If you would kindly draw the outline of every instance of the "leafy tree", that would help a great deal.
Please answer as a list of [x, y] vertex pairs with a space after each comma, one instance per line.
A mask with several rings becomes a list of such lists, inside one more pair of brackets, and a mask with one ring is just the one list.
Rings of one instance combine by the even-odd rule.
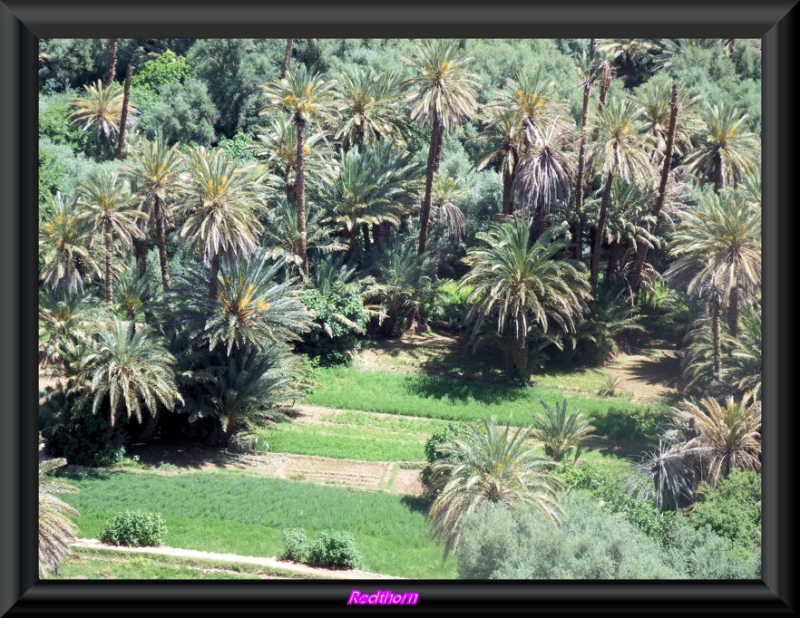
[[78, 492], [76, 488], [59, 479], [48, 476], [50, 472], [66, 464], [65, 459], [53, 459], [39, 464], [38, 533], [38, 566], [40, 578], [44, 578], [50, 573], [57, 574], [58, 565], [71, 553], [70, 544], [76, 541], [76, 527], [70, 517], [79, 517], [79, 512], [55, 495]]
[[411, 89], [408, 99], [411, 109], [411, 119], [431, 128], [431, 134], [426, 176], [426, 182], [420, 217], [420, 230], [418, 254], [423, 254], [426, 249], [434, 178], [440, 165], [443, 140], [446, 133], [452, 132], [455, 126], [468, 120], [477, 110], [476, 90], [479, 86], [474, 75], [466, 70], [469, 59], [460, 56], [459, 48], [451, 42], [444, 40], [424, 40], [414, 49], [414, 58], [408, 61], [417, 75], [407, 80], [406, 85]]
[[438, 447], [447, 457], [435, 461], [431, 467], [433, 473], [445, 477], [446, 483], [430, 508], [429, 516], [434, 536], [444, 542], [445, 557], [457, 547], [461, 535], [463, 519], [483, 502], [494, 502], [510, 508], [522, 504], [535, 504], [547, 519], [558, 521], [562, 513], [558, 493], [562, 486], [560, 480], [549, 472], [557, 465], [552, 460], [538, 456], [525, 442], [530, 432], [530, 428], [520, 428], [511, 436], [509, 425], [503, 430], [493, 421], [485, 421], [480, 429], [469, 428], [463, 437]]
[[264, 228], [256, 216], [261, 207], [257, 194], [258, 186], [249, 169], [240, 167], [237, 160], [231, 158], [222, 150], [207, 150], [201, 146], [190, 149], [184, 159], [189, 174], [182, 191], [185, 198], [183, 208], [185, 215], [183, 226], [179, 232], [179, 238], [199, 251], [200, 257], [210, 263], [209, 297], [212, 301], [216, 298], [218, 282], [217, 277], [221, 264], [234, 266], [241, 256], [253, 252], [258, 244], [258, 236]]
[[334, 81], [324, 81], [320, 75], [311, 73], [303, 65], [287, 73], [286, 77], [274, 80], [263, 86], [263, 93], [270, 104], [261, 110], [262, 114], [271, 110], [285, 110], [290, 114], [296, 129], [296, 159], [294, 201], [297, 211], [300, 236], [300, 256], [303, 261], [305, 271], [308, 275], [307, 238], [307, 223], [305, 189], [305, 146], [306, 128], [309, 123], [325, 126], [337, 116], [339, 109], [334, 97]]
[[526, 370], [528, 362], [528, 332], [530, 327], [537, 323], [546, 334], [550, 319], [566, 332], [574, 331], [577, 320], [587, 309], [588, 287], [585, 276], [579, 266], [569, 261], [553, 259], [555, 255], [566, 248], [565, 243], [557, 240], [557, 235], [564, 231], [560, 228], [551, 228], [534, 243], [531, 237], [531, 220], [515, 216], [512, 222], [492, 225], [488, 231], [477, 235], [485, 246], [470, 250], [465, 259], [472, 269], [461, 279], [460, 285], [474, 288], [467, 301], [470, 306], [466, 319], [474, 323], [474, 335], [479, 331], [485, 320], [497, 319], [497, 333], [510, 332], [511, 341], [510, 359], [517, 368]]
[[530, 436], [543, 443], [546, 454], [560, 464], [572, 449], [574, 451], [573, 462], [577, 460], [580, 453], [580, 443], [592, 435], [594, 428], [590, 423], [591, 421], [578, 411], [567, 413], [567, 401], [565, 398], [561, 403], [557, 402], [553, 409], [541, 400], [544, 411], [533, 415], [533, 429]]
[[77, 191], [79, 207], [84, 209], [82, 216], [91, 222], [93, 242], [102, 236], [105, 253], [105, 299], [110, 303], [113, 299], [113, 273], [112, 264], [114, 235], [125, 248], [131, 248], [134, 240], [142, 237], [142, 232], [137, 225], [138, 221], [146, 218], [146, 214], [134, 208], [129, 187], [118, 173], [106, 174], [99, 171], [79, 186]]
[[170, 81], [160, 86], [156, 93], [141, 94], [134, 91], [133, 98], [150, 99], [148, 103], [140, 103], [141, 112], [137, 128], [140, 133], [152, 140], [156, 140], [160, 136], [170, 145], [181, 143], [207, 146], [215, 140], [213, 121], [220, 115], [210, 98], [205, 82], [195, 77], [189, 77], [184, 82]]
[[78, 389], [83, 393], [81, 399], [92, 403], [92, 413], [96, 415], [102, 406], [106, 408], [112, 428], [123, 413], [127, 419], [134, 417], [142, 424], [142, 412], [145, 408], [153, 418], [157, 416], [159, 403], [170, 411], [182, 399], [177, 389], [174, 371], [175, 359], [149, 327], [145, 326], [135, 333], [132, 322], [124, 322], [114, 318], [112, 329], [99, 332], [96, 340], [82, 359], [80, 370], [76, 378]]

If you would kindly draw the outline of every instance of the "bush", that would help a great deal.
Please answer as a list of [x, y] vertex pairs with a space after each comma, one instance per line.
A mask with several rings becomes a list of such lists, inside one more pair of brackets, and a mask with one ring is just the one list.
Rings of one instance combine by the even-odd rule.
[[562, 502], [566, 516], [561, 526], [557, 527], [540, 517], [536, 511], [528, 507], [509, 509], [499, 504], [486, 502], [466, 518], [460, 543], [456, 551], [459, 577], [463, 579], [676, 579], [685, 577], [684, 573], [672, 568], [660, 546], [624, 520], [603, 510], [593, 498], [581, 492], [572, 492]]
[[343, 532], [325, 532], [311, 544], [308, 554], [308, 563], [315, 565], [338, 569], [356, 569], [361, 565], [361, 558], [355, 546], [355, 541], [349, 533]]
[[284, 560], [291, 560], [301, 562], [307, 562], [309, 557], [310, 544], [304, 529], [283, 529], [283, 537], [284, 549], [280, 557]]
[[155, 512], [127, 511], [115, 516], [105, 524], [101, 534], [101, 541], [114, 545], [137, 546], [156, 546], [161, 544], [163, 538], [167, 531], [166, 526], [160, 513]]
[[425, 453], [428, 464], [421, 472], [420, 480], [423, 487], [423, 497], [427, 500], [434, 500], [441, 490], [445, 480], [433, 474], [431, 465], [436, 461], [446, 456], [438, 450], [438, 447], [462, 436], [468, 428], [469, 423], [457, 422], [451, 422], [441, 431], [432, 434], [425, 444]]

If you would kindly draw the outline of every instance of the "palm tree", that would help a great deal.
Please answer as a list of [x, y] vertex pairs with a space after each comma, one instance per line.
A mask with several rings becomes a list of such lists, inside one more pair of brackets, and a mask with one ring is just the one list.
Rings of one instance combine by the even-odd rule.
[[646, 147], [651, 138], [645, 133], [646, 125], [642, 118], [642, 111], [631, 98], [615, 97], [595, 113], [592, 124], [597, 128], [598, 136], [592, 155], [599, 163], [604, 180], [600, 211], [598, 218], [592, 252], [590, 280], [593, 298], [597, 296], [597, 283], [605, 222], [611, 201], [611, 192], [614, 179], [619, 178], [627, 182], [642, 185], [650, 181], [652, 173]]
[[532, 210], [534, 214], [534, 231], [537, 236], [542, 234], [546, 226], [546, 216], [550, 211], [551, 206], [558, 200], [568, 200], [573, 180], [572, 159], [559, 147], [573, 131], [556, 133], [555, 123], [543, 128], [536, 126], [528, 132], [530, 141], [523, 158], [518, 165], [518, 170], [514, 183], [514, 189], [520, 195], [523, 206]]
[[565, 331], [574, 331], [577, 319], [587, 310], [586, 301], [589, 297], [588, 285], [581, 265], [569, 261], [553, 259], [556, 254], [566, 248], [566, 244], [556, 239], [563, 229], [554, 227], [549, 229], [534, 243], [531, 237], [531, 219], [515, 216], [512, 222], [492, 225], [489, 230], [475, 236], [486, 245], [469, 251], [464, 261], [472, 268], [460, 281], [460, 288], [471, 290], [466, 302], [470, 306], [465, 321], [474, 321], [473, 337], [477, 334], [485, 320], [497, 318], [497, 333], [504, 333], [508, 325], [513, 343], [510, 359], [518, 369], [525, 370], [528, 363], [528, 329], [536, 323], [546, 332], [551, 319]]
[[233, 268], [221, 270], [218, 274], [218, 294], [213, 299], [202, 293], [200, 283], [205, 274], [201, 269], [194, 269], [181, 279], [175, 290], [175, 302], [184, 304], [180, 318], [192, 343], [207, 345], [212, 352], [218, 344], [224, 346], [228, 355], [235, 349], [251, 347], [261, 350], [271, 343], [283, 343], [300, 340], [300, 335], [311, 328], [314, 315], [300, 302], [301, 289], [292, 281], [277, 282], [277, 276], [283, 265], [282, 261], [269, 266], [263, 253], [259, 253], [246, 260], [242, 260]]
[[761, 210], [742, 193], [726, 191], [719, 195], [709, 191], [701, 191], [696, 209], [685, 214], [668, 247], [676, 260], [663, 275], [686, 284], [688, 293], [695, 296], [704, 296], [709, 302], [715, 348], [715, 379], [720, 380], [721, 363], [719, 319], [723, 308], [728, 307], [728, 322], [731, 335], [736, 338], [741, 307], [751, 304], [760, 297], [761, 273]]
[[760, 306], [756, 306], [742, 314], [742, 326], [733, 346], [732, 354], [734, 361], [734, 365], [731, 369], [730, 373], [739, 391], [756, 400], [761, 400], [762, 374], [762, 322]]
[[[297, 170], [298, 164], [297, 131], [290, 117], [283, 113], [279, 113], [270, 118], [270, 125], [257, 133], [258, 142], [252, 146], [253, 152], [260, 158], [264, 159], [270, 171], [283, 180], [286, 199], [296, 205]], [[303, 161], [305, 172], [305, 181], [307, 185], [313, 182], [323, 186], [332, 180], [337, 172], [335, 159], [327, 152], [316, 146], [326, 138], [322, 132], [304, 134]]]
[[360, 153], [367, 144], [382, 140], [396, 143], [401, 139], [400, 127], [401, 119], [398, 109], [397, 78], [396, 73], [378, 72], [371, 68], [367, 70], [359, 66], [354, 66], [339, 76], [338, 83], [339, 95], [343, 101], [342, 122], [334, 137], [341, 142], [346, 151], [355, 147]]
[[[94, 126], [94, 133], [95, 147], [99, 148], [101, 139], [107, 144], [111, 144], [113, 139], [120, 131], [120, 125], [124, 95], [117, 85], [112, 83], [104, 87], [99, 79], [94, 85], [85, 85], [86, 97], [74, 97], [70, 102], [76, 109], [68, 117], [73, 124], [79, 124], [84, 131]], [[136, 112], [135, 106], [129, 104], [128, 113], [132, 115]]]
[[[283, 198], [268, 210], [265, 221], [263, 243], [266, 247], [265, 257], [275, 261], [280, 260], [289, 268], [291, 275], [304, 274], [303, 262], [299, 255], [300, 235], [295, 205]], [[327, 222], [325, 210], [314, 207], [308, 207], [307, 212], [308, 233], [306, 239], [307, 252], [310, 256], [316, 253], [328, 254], [347, 250], [349, 246], [335, 238], [336, 230]]]
[[444, 457], [435, 461], [431, 466], [434, 475], [440, 475], [447, 481], [429, 510], [429, 514], [433, 535], [444, 542], [445, 557], [456, 548], [460, 537], [463, 518], [485, 501], [495, 502], [510, 508], [520, 504], [535, 504], [549, 520], [558, 522], [562, 513], [558, 493], [563, 487], [561, 481], [549, 472], [558, 466], [550, 459], [536, 455], [534, 448], [525, 444], [530, 428], [521, 427], [512, 434], [508, 425], [502, 430], [494, 419], [490, 422], [484, 420], [481, 428], [468, 428], [462, 436], [437, 447]]
[[580, 453], [580, 442], [592, 436], [591, 432], [595, 429], [588, 418], [578, 411], [567, 413], [567, 400], [565, 399], [560, 403], [556, 402], [554, 409], [541, 400], [544, 412], [533, 414], [533, 429], [530, 436], [543, 443], [546, 454], [559, 464], [570, 451], [574, 448], [574, 455], [573, 462], [577, 460]]
[[433, 183], [440, 165], [444, 136], [460, 124], [472, 117], [477, 109], [477, 90], [479, 86], [475, 76], [465, 69], [470, 59], [459, 56], [460, 52], [456, 44], [445, 40], [428, 39], [421, 42], [415, 49], [415, 57], [407, 63], [416, 71], [416, 75], [405, 82], [412, 89], [407, 99], [411, 107], [410, 117], [425, 126], [431, 126], [431, 135], [426, 175], [426, 182], [420, 217], [420, 229], [418, 254], [422, 255], [426, 250]]
[[694, 450], [685, 443], [668, 441], [661, 439], [656, 449], [644, 455], [641, 461], [634, 465], [636, 473], [629, 482], [628, 492], [636, 494], [637, 499], [642, 499], [654, 490], [655, 506], [661, 512], [676, 509], [692, 500], [695, 482], [694, 473], [690, 464]]
[[513, 183], [522, 145], [522, 140], [516, 114], [508, 109], [485, 107], [483, 119], [484, 128], [474, 139], [480, 140], [488, 153], [476, 166], [476, 170], [480, 171], [494, 161], [498, 159], [503, 182], [502, 214], [511, 215], [513, 208]]
[[55, 496], [58, 494], [77, 493], [78, 489], [59, 479], [48, 476], [50, 472], [66, 464], [66, 459], [53, 459], [39, 464], [38, 563], [39, 574], [42, 579], [49, 573], [57, 574], [58, 565], [71, 553], [70, 544], [76, 541], [76, 527], [70, 517], [79, 517], [79, 511]]
[[82, 360], [80, 371], [77, 377], [78, 388], [83, 391], [82, 398], [83, 402], [92, 399], [92, 413], [96, 414], [102, 406], [107, 406], [111, 428], [123, 413], [129, 419], [133, 416], [141, 424], [143, 407], [153, 418], [157, 417], [159, 403], [170, 411], [182, 398], [176, 387], [174, 369], [175, 359], [149, 327], [145, 325], [135, 333], [132, 321], [121, 321], [114, 317], [112, 329], [100, 332], [96, 341]]
[[142, 201], [142, 210], [152, 214], [155, 224], [163, 287], [169, 291], [170, 281], [167, 263], [166, 238], [167, 207], [168, 201], [178, 192], [182, 160], [176, 149], [168, 146], [165, 140], [160, 135], [154, 142], [143, 138], [131, 153], [132, 163], [125, 166], [124, 171], [135, 189], [135, 193]]
[[306, 128], [309, 123], [315, 123], [323, 126], [331, 122], [337, 114], [338, 108], [333, 92], [335, 82], [331, 81], [326, 82], [317, 74], [311, 74], [303, 64], [297, 68], [288, 72], [284, 78], [275, 80], [263, 86], [263, 92], [269, 102], [268, 106], [261, 110], [261, 114], [276, 109], [288, 111], [296, 128], [297, 137], [296, 144], [296, 178], [294, 196], [301, 236], [300, 247], [300, 256], [303, 260], [304, 270], [308, 275], [308, 265], [306, 241], [307, 229], [305, 195], [305, 138]]
[[250, 174], [250, 170], [240, 167], [237, 160], [230, 157], [221, 149], [208, 151], [203, 147], [194, 147], [184, 158], [188, 171], [184, 188], [185, 202], [183, 206], [186, 217], [178, 236], [194, 249], [198, 249], [200, 258], [210, 262], [209, 299], [216, 298], [218, 281], [217, 277], [222, 263], [229, 266], [235, 265], [241, 255], [247, 255], [258, 247], [258, 236], [264, 230], [256, 215], [261, 208], [257, 196], [257, 184]]
[[65, 200], [59, 192], [55, 196], [48, 194], [44, 217], [39, 229], [39, 247], [41, 262], [40, 280], [53, 289], [63, 288], [70, 293], [82, 293], [84, 279], [88, 274], [101, 276], [102, 272], [89, 251], [89, 231], [85, 217], [81, 216], [75, 199]]
[[219, 419], [227, 444], [234, 442], [237, 433], [262, 426], [265, 421], [288, 421], [285, 410], [291, 407], [291, 402], [302, 395], [295, 385], [299, 362], [285, 345], [269, 342], [258, 351], [255, 347], [239, 349], [229, 357], [216, 354], [206, 355], [202, 366], [191, 371], [191, 395], [187, 397], [188, 422], [195, 422], [198, 418], [212, 417]]
[[587, 129], [591, 91], [595, 82], [600, 76], [596, 62], [596, 39], [591, 39], [589, 53], [583, 53], [575, 59], [577, 70], [580, 76], [580, 85], [583, 89], [583, 96], [580, 131], [580, 141], [576, 177], [575, 208], [572, 238], [574, 246], [574, 258], [582, 261], [583, 207], [585, 195], [584, 179], [586, 159], [586, 147]]
[[741, 115], [737, 109], [724, 105], [712, 105], [703, 110], [704, 130], [698, 147], [684, 162], [700, 173], [702, 177], [712, 180], [716, 194], [730, 186], [735, 187], [749, 176], [759, 175], [760, 144], [758, 137], [743, 126], [748, 115]]
[[136, 223], [140, 220], [146, 218], [146, 214], [133, 208], [129, 187], [116, 172], [110, 174], [96, 174], [78, 187], [78, 204], [85, 209], [84, 217], [92, 222], [92, 234], [95, 239], [103, 234], [105, 253], [105, 277], [106, 299], [109, 303], [113, 301], [113, 280], [112, 267], [113, 241], [115, 235], [124, 248], [131, 248], [134, 239], [144, 236]]
[[757, 471], [761, 470], [761, 401], [752, 402], [747, 396], [740, 401], [735, 401], [733, 397], [727, 397], [723, 406], [715, 398], [705, 397], [699, 404], [685, 400], [673, 409], [675, 421], [691, 428], [696, 436], [687, 443], [687, 447], [694, 447], [700, 452], [702, 467], [702, 479], [707, 481], [713, 488], [720, 479], [727, 478], [733, 468]]

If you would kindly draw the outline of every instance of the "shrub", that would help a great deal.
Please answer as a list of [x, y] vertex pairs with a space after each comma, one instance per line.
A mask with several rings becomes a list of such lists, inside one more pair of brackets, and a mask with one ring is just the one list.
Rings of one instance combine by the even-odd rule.
[[338, 569], [356, 569], [361, 565], [361, 557], [355, 546], [355, 541], [349, 533], [343, 532], [325, 532], [310, 545], [308, 553], [308, 563], [315, 565]]
[[308, 562], [309, 556], [310, 544], [304, 529], [299, 529], [286, 529], [282, 530], [284, 547], [280, 557], [285, 560], [291, 560], [301, 562]]
[[136, 546], [155, 546], [160, 545], [167, 530], [161, 514], [156, 512], [126, 511], [115, 516], [104, 525], [101, 536], [103, 542], [115, 545]]
[[562, 503], [567, 514], [560, 528], [546, 521], [529, 507], [509, 509], [498, 504], [485, 503], [466, 519], [457, 552], [459, 578], [466, 579], [681, 579], [686, 575], [671, 567], [660, 546], [624, 520], [603, 510], [594, 499], [582, 492], [571, 492]]
[[432, 464], [436, 461], [446, 456], [439, 450], [440, 446], [453, 440], [462, 437], [465, 433], [469, 424], [461, 422], [451, 422], [441, 431], [433, 433], [428, 439], [425, 444], [425, 453], [428, 464], [421, 472], [420, 480], [423, 487], [423, 497], [427, 500], [434, 500], [441, 490], [444, 484], [444, 479], [434, 473], [432, 469]]

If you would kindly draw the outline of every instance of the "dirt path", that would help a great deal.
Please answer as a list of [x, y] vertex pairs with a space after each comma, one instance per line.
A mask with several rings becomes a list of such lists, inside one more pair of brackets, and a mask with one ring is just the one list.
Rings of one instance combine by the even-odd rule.
[[359, 570], [336, 570], [314, 567], [299, 562], [280, 560], [274, 557], [259, 557], [217, 553], [161, 546], [153, 547], [129, 547], [109, 545], [95, 539], [79, 539], [71, 546], [98, 549], [104, 549], [116, 551], [123, 553], [138, 553], [164, 555], [207, 560], [216, 564], [225, 562], [251, 564], [283, 569], [302, 575], [314, 576], [330, 579], [405, 579], [396, 576], [372, 573]]

